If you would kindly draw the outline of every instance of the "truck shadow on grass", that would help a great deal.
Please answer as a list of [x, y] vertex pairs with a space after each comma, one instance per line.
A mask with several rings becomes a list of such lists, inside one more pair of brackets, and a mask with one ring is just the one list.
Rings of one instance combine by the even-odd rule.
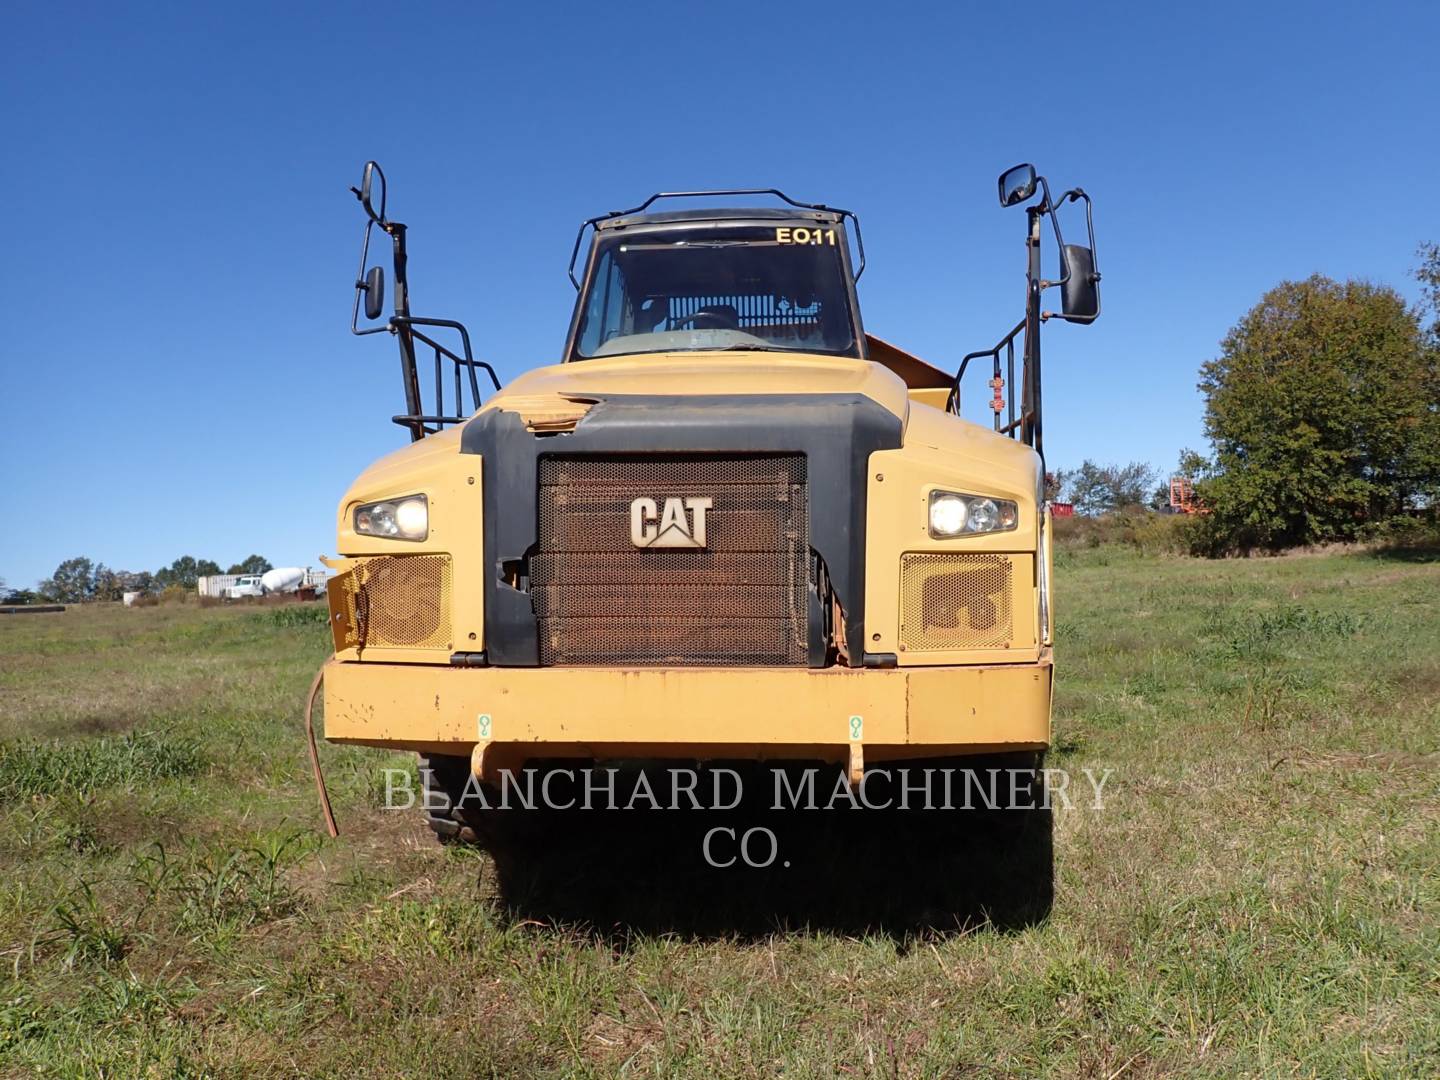
[[734, 810], [524, 810], [491, 812], [486, 829], [497, 872], [501, 901], [514, 917], [578, 927], [610, 938], [634, 933], [726, 938], [764, 936], [782, 929], [887, 935], [899, 939], [926, 933], [962, 933], [984, 926], [1010, 932], [1035, 925], [1047, 916], [1054, 898], [1050, 810], [794, 809], [773, 809], [765, 782], [765, 797], [750, 794]]

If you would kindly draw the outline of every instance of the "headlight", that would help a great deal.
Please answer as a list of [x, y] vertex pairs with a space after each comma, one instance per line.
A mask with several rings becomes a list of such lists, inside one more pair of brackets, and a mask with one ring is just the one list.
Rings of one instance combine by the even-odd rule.
[[354, 531], [359, 534], [404, 540], [419, 541], [426, 539], [428, 535], [428, 501], [425, 495], [413, 495], [395, 499], [359, 505], [354, 512]]
[[964, 529], [967, 521], [967, 505], [965, 500], [959, 496], [942, 493], [934, 493], [931, 498], [929, 511], [930, 533], [936, 536], [949, 536], [956, 535]]
[[1018, 522], [1018, 510], [1016, 502], [980, 496], [940, 491], [932, 491], [929, 503], [929, 532], [932, 537], [939, 538], [1013, 530]]

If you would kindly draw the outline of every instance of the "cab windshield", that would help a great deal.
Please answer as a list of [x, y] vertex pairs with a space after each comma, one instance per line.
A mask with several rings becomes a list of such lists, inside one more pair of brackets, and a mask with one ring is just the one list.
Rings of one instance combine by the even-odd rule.
[[706, 350], [793, 351], [859, 357], [850, 279], [843, 256], [847, 237], [836, 223], [810, 221], [795, 223], [736, 224], [708, 222], [687, 226], [602, 234], [593, 272], [581, 301], [574, 356], [579, 359], [642, 353]]

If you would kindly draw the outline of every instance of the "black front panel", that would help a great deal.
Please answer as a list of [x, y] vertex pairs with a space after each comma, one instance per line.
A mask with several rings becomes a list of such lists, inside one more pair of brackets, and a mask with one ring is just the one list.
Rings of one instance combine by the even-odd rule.
[[803, 665], [808, 662], [809, 544], [805, 459], [798, 455], [544, 455], [538, 463], [538, 548], [529, 561], [529, 585], [538, 624], [541, 664], [714, 665]]
[[[535, 588], [566, 580], [555, 556], [566, 555], [573, 571], [586, 564], [578, 550], [544, 549], [541, 514], [543, 462], [548, 458], [577, 459], [598, 455], [671, 457], [677, 459], [786, 457], [803, 461], [809, 546], [845, 611], [846, 635], [855, 652], [864, 641], [864, 561], [868, 455], [901, 446], [901, 419], [860, 393], [806, 395], [680, 396], [603, 396], [570, 434], [540, 435], [528, 430], [520, 415], [499, 409], [487, 410], [465, 425], [461, 452], [483, 455], [483, 526], [487, 572], [485, 580], [485, 650], [488, 663], [504, 666], [536, 666], [544, 662], [632, 663], [628, 660], [557, 661], [551, 645], [542, 646], [542, 624], [569, 617], [584, 619], [584, 592]], [[761, 586], [755, 561], [740, 551], [684, 549], [636, 549], [630, 539], [629, 502], [650, 492], [630, 490], [621, 540], [630, 551], [606, 550], [590, 553], [589, 564], [635, 558], [655, 574], [644, 583], [676, 585], [667, 602], [678, 606], [705, 584], [702, 570]], [[754, 650], [761, 621], [779, 624], [791, 621], [772, 617], [760, 590], [733, 590], [712, 599], [735, 625], [744, 618], [743, 634], [692, 641], [689, 654], [726, 652], [743, 637]], [[819, 610], [812, 592], [806, 664], [823, 667], [827, 652], [814, 613]], [[730, 651], [730, 664], [753, 663]], [[644, 574], [630, 573], [631, 586], [644, 581]], [[741, 612], [738, 607], [752, 601], [762, 606]]]

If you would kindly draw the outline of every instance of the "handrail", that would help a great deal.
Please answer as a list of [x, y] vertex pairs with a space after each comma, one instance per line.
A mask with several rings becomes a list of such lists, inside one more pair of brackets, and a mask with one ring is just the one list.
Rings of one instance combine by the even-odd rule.
[[999, 409], [996, 410], [995, 431], [1008, 431], [1013, 429], [1017, 422], [1015, 414], [1013, 396], [1014, 374], [1014, 343], [1017, 336], [1025, 329], [1027, 320], [1023, 319], [990, 350], [981, 350], [967, 354], [962, 359], [952, 383], [945, 409], [956, 416], [960, 416], [961, 381], [971, 360], [989, 356], [995, 358], [994, 377], [1000, 379], [1000, 349], [1006, 349], [1008, 384], [1013, 388], [1009, 400], [1008, 424], [1002, 429], [999, 419]]
[[[468, 332], [464, 325], [454, 320], [409, 316], [394, 316], [390, 321], [396, 333], [403, 333], [434, 350], [435, 410], [428, 414], [403, 414], [392, 417], [392, 422], [423, 435], [435, 434], [446, 425], [464, 422], [468, 417], [464, 415], [450, 415], [445, 412], [442, 357], [453, 363], [455, 405], [458, 413], [464, 413], [464, 400], [461, 367], [467, 370], [470, 391], [475, 409], [480, 407], [481, 397], [476, 368], [483, 368], [489, 376], [495, 389], [501, 389], [501, 383], [496, 372], [488, 362], [474, 359]], [[460, 334], [465, 355], [461, 356], [415, 327], [426, 326], [453, 329]]]

